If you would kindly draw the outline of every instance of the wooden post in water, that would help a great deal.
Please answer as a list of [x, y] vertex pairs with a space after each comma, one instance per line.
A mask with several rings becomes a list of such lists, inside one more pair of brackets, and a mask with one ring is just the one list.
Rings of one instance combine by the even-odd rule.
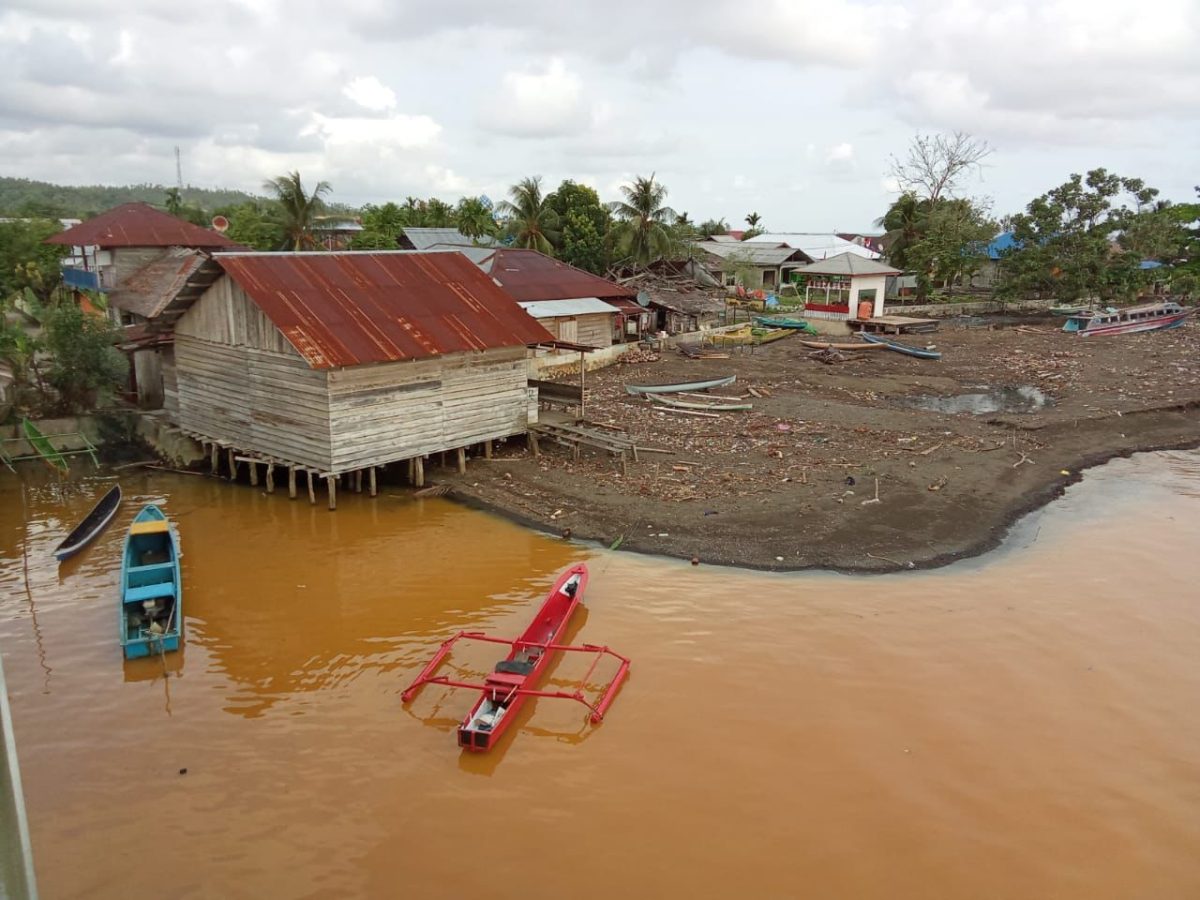
[[425, 486], [424, 471], [424, 464], [423, 457], [419, 456], [414, 459], [414, 487], [421, 488]]
[[307, 485], [309, 498], [311, 504], [316, 505], [316, 500], [314, 482], [314, 473], [312, 469], [307, 469]]
[[459, 474], [465, 474], [467, 470], [466, 459], [466, 453], [465, 448], [461, 447], [457, 449], [457, 469]]
[[216, 476], [219, 472], [219, 447], [215, 442], [210, 445], [210, 459], [211, 473]]
[[236, 481], [237, 477], [237, 464], [235, 452], [234, 448], [228, 448], [228, 458], [230, 473], [230, 479]]
[[360, 469], [355, 471], [354, 476], [354, 489], [356, 493], [361, 493], [362, 489], [362, 470]]
[[371, 497], [377, 496], [376, 467], [373, 466], [369, 468], [369, 493]]
[[295, 465], [288, 465], [288, 480], [289, 498], [294, 500], [297, 496], [296, 474]]
[[249, 466], [250, 476], [250, 483], [253, 487], [258, 485], [257, 463], [251, 459], [247, 460]]
[[274, 463], [268, 462], [266, 466], [266, 474], [265, 478], [266, 490], [268, 494], [274, 494], [274, 482], [273, 473]]
[[415, 481], [415, 470], [414, 459], [410, 458], [407, 462], [407, 479], [409, 484], [412, 485]]
[[331, 511], [336, 510], [337, 494], [337, 480], [338, 476], [326, 476], [326, 480], [328, 491], [328, 506]]

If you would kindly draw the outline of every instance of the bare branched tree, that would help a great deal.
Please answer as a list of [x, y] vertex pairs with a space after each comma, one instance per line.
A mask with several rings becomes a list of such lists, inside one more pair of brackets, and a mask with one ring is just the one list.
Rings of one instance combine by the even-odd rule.
[[916, 194], [919, 198], [935, 203], [944, 196], [948, 197], [954, 193], [962, 176], [982, 167], [983, 161], [995, 151], [987, 142], [964, 132], [950, 134], [925, 135], [918, 133], [910, 143], [907, 159], [902, 161], [893, 155], [888, 172], [897, 182], [902, 191]]

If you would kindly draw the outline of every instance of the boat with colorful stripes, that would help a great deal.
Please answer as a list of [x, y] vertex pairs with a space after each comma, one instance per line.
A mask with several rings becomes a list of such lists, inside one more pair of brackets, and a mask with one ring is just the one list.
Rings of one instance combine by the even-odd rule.
[[1184, 307], [1172, 300], [1120, 309], [1108, 308], [1097, 311], [1086, 311], [1069, 317], [1063, 327], [1063, 331], [1084, 336], [1117, 334], [1169, 329], [1181, 326], [1195, 310], [1191, 307]]

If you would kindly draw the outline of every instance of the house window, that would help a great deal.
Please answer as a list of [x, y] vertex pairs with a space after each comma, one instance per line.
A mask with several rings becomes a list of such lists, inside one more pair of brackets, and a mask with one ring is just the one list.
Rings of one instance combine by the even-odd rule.
[[737, 278], [734, 273], [724, 274], [723, 283], [726, 287], [735, 287], [737, 284]]

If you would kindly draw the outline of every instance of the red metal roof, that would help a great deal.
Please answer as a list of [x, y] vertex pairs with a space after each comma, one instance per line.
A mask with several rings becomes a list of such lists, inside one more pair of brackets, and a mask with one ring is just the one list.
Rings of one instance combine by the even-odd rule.
[[457, 253], [324, 253], [220, 254], [214, 258], [271, 320], [314, 369], [432, 357], [447, 353], [529, 345], [552, 340], [552, 336], [466, 257]]
[[184, 247], [208, 249], [237, 249], [239, 245], [218, 232], [203, 228], [175, 217], [141, 202], [133, 202], [118, 206], [47, 239], [46, 243], [60, 244], [69, 246], [130, 247]]
[[519, 249], [498, 249], [485, 265], [485, 269], [516, 301], [525, 302], [594, 297], [598, 298], [636, 297], [637, 291], [614, 283], [533, 250]]

